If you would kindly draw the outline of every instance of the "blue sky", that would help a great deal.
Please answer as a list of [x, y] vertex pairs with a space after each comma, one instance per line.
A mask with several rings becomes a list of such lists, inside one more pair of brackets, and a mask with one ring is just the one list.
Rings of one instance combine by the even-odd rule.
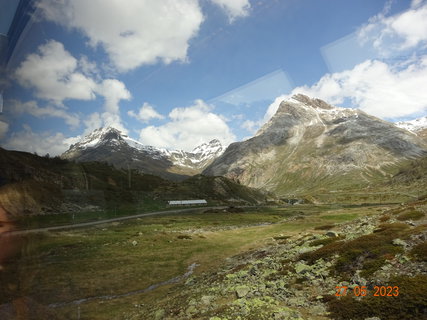
[[[412, 119], [426, 115], [427, 99], [427, 1], [317, 0], [129, 0], [125, 1], [99, 0], [63, 0], [60, 5], [55, 0], [36, 0], [36, 9], [7, 66], [7, 72], [1, 88], [4, 100], [3, 112], [0, 116], [0, 143], [7, 148], [40, 153], [60, 154], [83, 135], [101, 126], [113, 126], [145, 144], [172, 149], [189, 150], [216, 137], [226, 144], [249, 137], [273, 115], [281, 101], [298, 92], [321, 98], [338, 106], [358, 108], [389, 121]], [[0, 0], [0, 10], [13, 7], [13, 1]], [[7, 33], [7, 23], [2, 23], [0, 33]]]

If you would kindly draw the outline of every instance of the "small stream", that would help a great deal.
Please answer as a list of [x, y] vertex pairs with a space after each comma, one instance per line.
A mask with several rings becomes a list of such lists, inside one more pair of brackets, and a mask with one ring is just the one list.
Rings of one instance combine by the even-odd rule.
[[146, 288], [133, 291], [125, 293], [114, 295], [109, 295], [89, 297], [67, 302], [53, 303], [48, 305], [49, 307], [54, 308], [62, 307], [68, 305], [78, 305], [95, 300], [109, 300], [121, 298], [139, 294], [149, 292], [161, 286], [177, 283], [184, 279], [189, 277], [193, 272], [197, 264], [193, 263], [187, 268], [187, 272], [182, 275], [178, 276], [162, 282], [154, 284]]

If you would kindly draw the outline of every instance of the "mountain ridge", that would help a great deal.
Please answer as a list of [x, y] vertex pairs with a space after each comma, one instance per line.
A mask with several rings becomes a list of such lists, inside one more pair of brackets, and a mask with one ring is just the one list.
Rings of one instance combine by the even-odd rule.
[[78, 142], [71, 145], [69, 149], [62, 154], [60, 158], [82, 162], [93, 161], [104, 161], [113, 165], [119, 168], [126, 168], [137, 169], [143, 172], [158, 175], [164, 178], [175, 180], [182, 180], [190, 175], [194, 175], [199, 173], [218, 156], [225, 150], [219, 140], [215, 139], [197, 146], [190, 152], [179, 150], [169, 150], [145, 145], [129, 137], [116, 128], [110, 127], [96, 129], [85, 136]]

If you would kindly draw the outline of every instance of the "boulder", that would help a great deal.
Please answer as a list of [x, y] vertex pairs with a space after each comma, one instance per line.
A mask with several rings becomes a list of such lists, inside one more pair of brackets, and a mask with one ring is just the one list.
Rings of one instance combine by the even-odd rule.
[[334, 231], [327, 231], [325, 235], [332, 238], [335, 238], [339, 236], [339, 233], [338, 233]]
[[311, 268], [307, 265], [303, 263], [299, 262], [297, 264], [296, 262], [295, 269], [296, 273], [301, 274], [303, 274], [309, 271], [310, 269]]
[[245, 285], [241, 285], [241, 286], [236, 287], [236, 294], [238, 298], [242, 298], [246, 296], [249, 293], [250, 289], [249, 287]]
[[395, 238], [392, 242], [393, 244], [397, 246], [401, 246], [406, 247], [407, 245], [408, 244], [404, 241], [398, 238], [396, 240]]
[[154, 315], [154, 319], [157, 320], [162, 320], [165, 316], [165, 311], [162, 309], [160, 309], [156, 311]]

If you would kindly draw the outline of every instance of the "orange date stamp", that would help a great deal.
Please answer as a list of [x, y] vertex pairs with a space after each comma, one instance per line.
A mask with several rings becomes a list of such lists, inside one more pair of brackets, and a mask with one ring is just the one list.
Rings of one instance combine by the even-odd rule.
[[[336, 286], [336, 291], [335, 296], [339, 297], [344, 296], [348, 294], [352, 294], [357, 297], [361, 296], [361, 297], [369, 295], [370, 290], [365, 286], [357, 286], [352, 289], [347, 286]], [[399, 296], [399, 286], [374, 286], [373, 292], [373, 296], [382, 297], [395, 297]]]

